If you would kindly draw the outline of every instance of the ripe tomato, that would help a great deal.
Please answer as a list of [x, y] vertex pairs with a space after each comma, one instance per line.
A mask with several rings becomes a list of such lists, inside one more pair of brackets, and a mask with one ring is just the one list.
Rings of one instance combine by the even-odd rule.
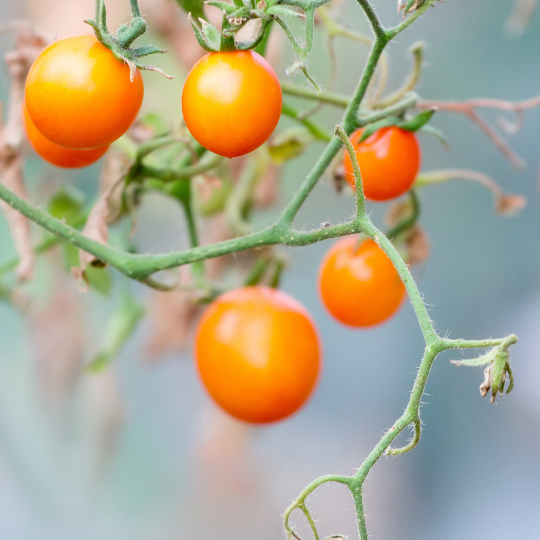
[[29, 115], [39, 131], [50, 141], [67, 148], [84, 149], [100, 148], [108, 145], [125, 133], [135, 119], [141, 106], [144, 92], [142, 77], [138, 69], [131, 83], [129, 67], [115, 59], [111, 52], [97, 41], [94, 35], [76, 35], [54, 42], [43, 50], [32, 65], [26, 82], [25, 97]]
[[68, 168], [77, 168], [87, 166], [95, 162], [104, 155], [108, 148], [107, 146], [101, 148], [86, 150], [78, 150], [65, 148], [53, 143], [43, 136], [35, 126], [30, 118], [25, 103], [23, 106], [23, 121], [28, 139], [37, 154], [50, 163], [59, 167]]
[[[407, 192], [411, 187], [420, 169], [421, 157], [420, 147], [415, 134], [397, 127], [393, 126], [378, 130], [363, 142], [358, 142], [362, 135], [362, 129], [356, 131], [351, 138], [359, 162], [365, 197], [371, 200], [378, 201], [385, 201], [393, 199]], [[344, 163], [347, 181], [355, 188], [355, 183], [352, 165], [349, 155], [345, 152]]]
[[281, 115], [282, 95], [280, 84], [275, 72], [265, 59], [254, 51], [232, 51], [206, 54], [194, 65], [185, 82], [182, 97], [182, 107], [184, 119], [191, 134], [203, 146], [214, 153], [230, 158], [247, 154], [262, 145], [274, 131]]
[[257, 286], [233, 290], [219, 297], [209, 308], [201, 320], [196, 335], [195, 352], [198, 369], [204, 385], [212, 397], [223, 409], [236, 418], [253, 423], [266, 423], [280, 420], [290, 415], [302, 406], [311, 394], [316, 382], [320, 366], [320, 348], [316, 328], [305, 308], [294, 299], [282, 292], [270, 288]]
[[329, 250], [321, 264], [319, 274], [320, 295], [325, 306], [336, 319], [344, 324], [355, 327], [366, 327], [378, 324], [386, 320], [396, 312], [402, 302], [405, 292], [405, 288], [397, 272], [389, 258], [373, 240], [366, 240], [360, 244], [357, 235], [341, 239]]

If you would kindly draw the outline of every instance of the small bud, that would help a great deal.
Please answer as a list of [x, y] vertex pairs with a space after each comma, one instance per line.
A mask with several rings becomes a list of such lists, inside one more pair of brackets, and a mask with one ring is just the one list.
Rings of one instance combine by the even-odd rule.
[[508, 216], [512, 216], [518, 214], [520, 210], [525, 207], [527, 202], [525, 197], [521, 195], [500, 195], [497, 199], [497, 212], [504, 215]]
[[[506, 380], [508, 374], [509, 383], [506, 390], [506, 394], [510, 393], [514, 386], [514, 378], [510, 363], [509, 353], [507, 349], [508, 345], [503, 344], [494, 348], [486, 354], [475, 359], [458, 361], [451, 361], [454, 365], [475, 366], [486, 365], [484, 372], [484, 379], [480, 387], [480, 393], [483, 398], [491, 391], [491, 404], [495, 403], [497, 394], [504, 395]], [[515, 340], [515, 336], [509, 336]]]

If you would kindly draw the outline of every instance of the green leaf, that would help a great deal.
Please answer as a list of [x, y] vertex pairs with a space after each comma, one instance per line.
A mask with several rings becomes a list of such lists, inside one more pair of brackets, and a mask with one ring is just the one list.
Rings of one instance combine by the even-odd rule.
[[305, 151], [307, 143], [311, 138], [308, 134], [306, 138], [306, 133], [303, 129], [300, 133], [296, 130], [292, 132], [285, 133], [272, 143], [268, 148], [269, 153], [274, 163], [280, 165], [300, 155]]
[[191, 183], [189, 177], [184, 179], [180, 179], [173, 182], [169, 182], [164, 186], [164, 190], [171, 196], [179, 200], [183, 204], [185, 205], [190, 203], [191, 191]]
[[413, 118], [398, 122], [396, 125], [402, 129], [412, 132], [416, 132], [423, 127], [429, 122], [436, 111], [434, 110], [427, 110], [421, 112]]
[[438, 129], [432, 126], [428, 125], [423, 125], [419, 131], [423, 133], [429, 134], [433, 136], [439, 140], [447, 150], [451, 150], [447, 139], [444, 133]]
[[245, 7], [243, 1], [241, 0], [233, 0], [234, 4], [238, 7]]
[[63, 186], [59, 191], [55, 193], [49, 201], [48, 206], [49, 213], [56, 218], [64, 221], [69, 224], [74, 223], [81, 214], [84, 203], [84, 195], [75, 188], [67, 186]]
[[112, 290], [112, 278], [111, 274], [109, 270], [105, 268], [100, 268], [90, 266], [85, 269], [86, 280], [89, 286], [96, 291], [105, 296], [109, 296]]
[[118, 354], [125, 343], [135, 331], [139, 322], [145, 313], [144, 307], [129, 293], [125, 292], [122, 297], [120, 305], [117, 310], [113, 313], [109, 321], [102, 344], [98, 353], [86, 368], [86, 372], [97, 373], [108, 367]]
[[63, 243], [63, 252], [65, 268], [69, 272], [71, 268], [78, 267], [80, 263], [79, 257], [79, 253], [78, 249], [73, 244], [67, 243]]
[[400, 118], [395, 116], [391, 116], [379, 121], [369, 124], [363, 128], [362, 135], [358, 142], [363, 142], [380, 129], [391, 126], [396, 125], [400, 122]]
[[271, 15], [283, 16], [290, 17], [301, 18], [305, 18], [304, 14], [298, 11], [288, 7], [280, 5], [275, 5], [266, 9], [265, 13]]
[[191, 13], [197, 20], [201, 18], [206, 20], [206, 16], [204, 12], [204, 0], [175, 0], [178, 4], [187, 14]]

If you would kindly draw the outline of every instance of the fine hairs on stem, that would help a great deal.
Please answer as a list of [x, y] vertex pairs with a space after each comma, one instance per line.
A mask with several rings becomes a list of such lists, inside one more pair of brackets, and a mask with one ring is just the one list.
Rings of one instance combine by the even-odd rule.
[[[369, 539], [363, 500], [363, 485], [372, 468], [382, 455], [399, 455], [410, 451], [419, 443], [421, 434], [420, 404], [432, 366], [439, 353], [449, 349], [492, 348], [494, 361], [507, 362], [503, 367], [509, 371], [508, 348], [518, 340], [514, 335], [496, 339], [478, 340], [446, 339], [438, 334], [429, 316], [426, 306], [408, 267], [388, 237], [374, 225], [367, 212], [359, 164], [349, 137], [356, 129], [392, 116], [403, 114], [412, 108], [446, 110], [465, 114], [483, 130], [514, 165], [521, 166], [519, 159], [494, 130], [477, 115], [476, 108], [491, 107], [515, 112], [519, 116], [523, 110], [540, 104], [540, 98], [516, 104], [491, 100], [475, 100], [461, 103], [423, 101], [412, 91], [421, 65], [421, 48], [415, 49], [414, 73], [401, 89], [368, 111], [361, 109], [387, 44], [422, 16], [437, 0], [426, 0], [394, 28], [384, 28], [369, 0], [356, 0], [369, 22], [373, 36], [369, 55], [355, 90], [350, 97], [330, 93], [326, 94], [284, 83], [281, 88], [287, 94], [344, 108], [341, 120], [334, 133], [328, 133], [314, 122], [301, 116], [291, 107], [285, 107], [284, 113], [302, 124], [318, 140], [326, 142], [326, 146], [292, 198], [273, 225], [253, 233], [240, 218], [245, 192], [249, 192], [256, 180], [255, 171], [247, 170], [243, 183], [237, 188], [227, 210], [229, 220], [237, 226], [238, 237], [200, 247], [190, 204], [189, 179], [220, 166], [222, 158], [204, 155], [205, 150], [198, 146], [177, 168], [160, 168], [143, 164], [143, 157], [154, 149], [175, 143], [177, 139], [165, 137], [146, 148], [140, 147], [126, 179], [126, 185], [144, 179], [154, 179], [166, 184], [186, 181], [188, 188], [186, 198], [182, 201], [187, 218], [191, 248], [182, 251], [157, 255], [142, 255], [125, 252], [90, 239], [76, 228], [52, 216], [0, 184], [0, 199], [29, 219], [54, 235], [55, 240], [49, 240], [37, 250], [49, 248], [59, 239], [69, 243], [113, 267], [126, 276], [156, 288], [162, 287], [152, 277], [156, 272], [189, 264], [193, 265], [195, 277], [204, 281], [202, 261], [216, 257], [269, 245], [306, 246], [326, 239], [361, 233], [374, 240], [391, 260], [405, 286], [425, 341], [425, 348], [405, 411], [382, 437], [353, 476], [325, 475], [310, 483], [287, 509], [284, 516], [284, 526], [289, 540], [300, 538], [291, 524], [291, 514], [297, 509], [304, 513], [315, 539], [319, 538], [316, 523], [308, 510], [307, 499], [321, 484], [332, 482], [343, 484], [350, 490], [355, 505], [358, 531], [361, 540]], [[353, 164], [356, 188], [356, 215], [348, 222], [305, 232], [294, 229], [294, 220], [307, 198], [344, 146]], [[136, 0], [130, 0], [134, 23], [120, 36], [128, 44], [139, 35], [144, 22]], [[284, 0], [279, 4], [299, 7], [311, 16], [315, 8], [325, 4], [327, 0]], [[400, 448], [393, 448], [391, 443], [410, 426], [414, 430], [411, 442]], [[103, 34], [103, 41], [110, 39], [104, 22], [95, 25]], [[131, 59], [134, 52], [125, 47], [117, 53]], [[10, 263], [1, 267], [0, 272], [8, 270], [14, 266]], [[98, 4], [104, 19], [104, 3], [100, 0]], [[498, 380], [492, 387], [502, 391]], [[311, 36], [312, 27], [308, 26], [307, 37]]]

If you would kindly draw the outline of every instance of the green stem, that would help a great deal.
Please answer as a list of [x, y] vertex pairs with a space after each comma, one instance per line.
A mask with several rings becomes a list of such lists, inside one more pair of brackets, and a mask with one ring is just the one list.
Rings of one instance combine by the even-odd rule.
[[347, 96], [335, 93], [319, 93], [309, 88], [296, 84], [285, 82], [281, 82], [282, 93], [289, 95], [329, 104], [344, 108], [348, 106], [350, 98]]
[[160, 169], [144, 165], [137, 166], [136, 175], [145, 178], [155, 178], [165, 182], [172, 182], [181, 179], [193, 177], [209, 171], [215, 168], [223, 161], [223, 157], [213, 154], [209, 156], [209, 158], [193, 165], [186, 166], [173, 169]]
[[404, 219], [386, 233], [386, 236], [391, 240], [395, 238], [400, 234], [408, 230], [414, 226], [418, 220], [420, 213], [420, 205], [418, 197], [416, 191], [410, 188], [409, 195], [411, 201], [412, 209], [411, 215]]
[[142, 17], [138, 4], [138, 0], [130, 0], [130, 5], [132, 13], [133, 18], [140, 17]]
[[407, 28], [413, 23], [430, 7], [438, 0], [427, 0], [425, 4], [413, 12], [413, 14], [408, 17], [401, 23], [395, 27], [387, 31], [387, 35], [389, 39], [393, 39], [395, 37], [400, 33]]
[[301, 113], [286, 103], [282, 103], [282, 114], [290, 117], [306, 127], [311, 134], [317, 139], [325, 142], [329, 142], [332, 138], [331, 134], [326, 131], [323, 127], [308, 118], [302, 117]]

